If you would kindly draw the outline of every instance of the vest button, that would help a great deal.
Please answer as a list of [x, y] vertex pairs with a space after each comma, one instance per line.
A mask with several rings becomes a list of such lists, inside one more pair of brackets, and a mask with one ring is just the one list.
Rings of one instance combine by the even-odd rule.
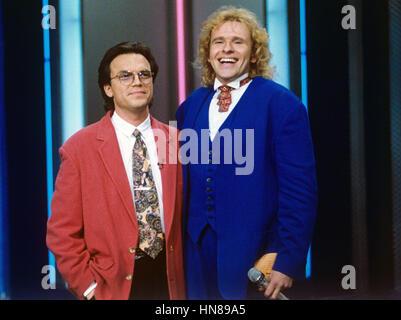
[[207, 187], [206, 190], [206, 192], [211, 192], [212, 189], [209, 187]]
[[208, 211], [212, 211], [213, 207], [212, 209], [212, 206], [208, 206], [207, 209]]
[[208, 202], [212, 201], [214, 199], [210, 196], [208, 196], [207, 199]]
[[213, 179], [209, 177], [205, 180], [208, 182], [211, 182], [212, 180]]
[[130, 253], [133, 254], [137, 251], [136, 250], [135, 247], [130, 247], [129, 250]]

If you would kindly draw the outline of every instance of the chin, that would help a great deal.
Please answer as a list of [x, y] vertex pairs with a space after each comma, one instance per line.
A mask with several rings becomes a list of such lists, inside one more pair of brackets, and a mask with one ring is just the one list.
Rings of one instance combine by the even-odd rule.
[[146, 104], [147, 105], [142, 105], [132, 106], [131, 109], [133, 111], [146, 111], [148, 109], [148, 105]]
[[134, 110], [144, 109], [149, 105], [149, 101], [148, 100], [144, 100], [142, 101], [137, 101], [132, 103], [128, 105], [130, 109], [136, 109]]
[[219, 77], [221, 80], [221, 82], [228, 83], [236, 79], [238, 77], [234, 76], [229, 76], [231, 77]]

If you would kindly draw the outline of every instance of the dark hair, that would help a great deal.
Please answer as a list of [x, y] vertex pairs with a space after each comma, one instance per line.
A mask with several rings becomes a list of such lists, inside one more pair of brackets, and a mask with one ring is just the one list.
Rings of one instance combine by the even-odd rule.
[[151, 69], [153, 73], [153, 82], [155, 81], [159, 68], [156, 61], [151, 52], [150, 48], [143, 44], [139, 42], [122, 42], [109, 49], [105, 54], [99, 66], [98, 71], [98, 85], [100, 89], [105, 103], [104, 107], [106, 112], [110, 110], [114, 110], [114, 99], [107, 96], [104, 90], [104, 85], [110, 84], [110, 65], [113, 60], [118, 56], [122, 54], [134, 53], [143, 55], [148, 61], [150, 65]]

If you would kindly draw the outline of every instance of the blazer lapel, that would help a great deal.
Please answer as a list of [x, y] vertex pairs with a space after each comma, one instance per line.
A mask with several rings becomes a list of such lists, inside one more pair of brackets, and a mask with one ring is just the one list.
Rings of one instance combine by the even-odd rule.
[[[223, 123], [219, 129], [220, 131], [226, 128], [236, 128], [249, 129], [254, 127], [255, 119], [258, 115], [257, 109], [259, 106], [254, 103], [257, 92], [257, 88], [260, 82], [261, 77], [255, 77], [249, 85], [249, 86], [240, 99], [234, 109], [231, 113]], [[264, 107], [264, 104], [260, 104], [260, 105]]]
[[212, 86], [208, 88], [204, 88], [204, 89], [201, 95], [196, 101], [196, 103], [192, 103], [190, 106], [191, 109], [188, 113], [187, 117], [185, 118], [183, 128], [193, 128], [195, 124], [195, 122], [201, 109], [201, 108], [209, 98], [209, 103], [206, 103], [207, 106], [211, 105], [210, 104], [211, 98], [212, 100], [214, 90]]
[[137, 229], [137, 224], [132, 194], [124, 166], [115, 131], [110, 119], [111, 115], [110, 110], [102, 120], [98, 132], [97, 139], [102, 141], [98, 150], [105, 167], [119, 194], [129, 217]]
[[167, 129], [167, 126], [163, 125], [157, 120], [151, 116], [151, 124], [155, 139], [157, 149], [159, 168], [161, 173], [163, 201], [163, 209], [166, 239], [168, 238], [171, 230], [172, 224], [174, 218], [177, 181], [177, 165], [173, 165], [178, 163], [176, 148], [177, 142], [177, 131], [175, 128]]

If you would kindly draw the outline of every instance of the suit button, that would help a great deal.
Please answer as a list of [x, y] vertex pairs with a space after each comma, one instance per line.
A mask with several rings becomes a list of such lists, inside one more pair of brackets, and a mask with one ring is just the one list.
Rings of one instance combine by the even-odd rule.
[[170, 245], [170, 251], [173, 252], [174, 250], [172, 245]]
[[126, 275], [125, 279], [128, 280], [132, 280], [132, 276], [133, 275], [129, 274], [127, 275]]
[[211, 179], [210, 177], [206, 179], [207, 182], [211, 182], [212, 181], [212, 177]]
[[133, 254], [137, 251], [136, 250], [135, 247], [130, 247], [129, 250], [130, 253]]

